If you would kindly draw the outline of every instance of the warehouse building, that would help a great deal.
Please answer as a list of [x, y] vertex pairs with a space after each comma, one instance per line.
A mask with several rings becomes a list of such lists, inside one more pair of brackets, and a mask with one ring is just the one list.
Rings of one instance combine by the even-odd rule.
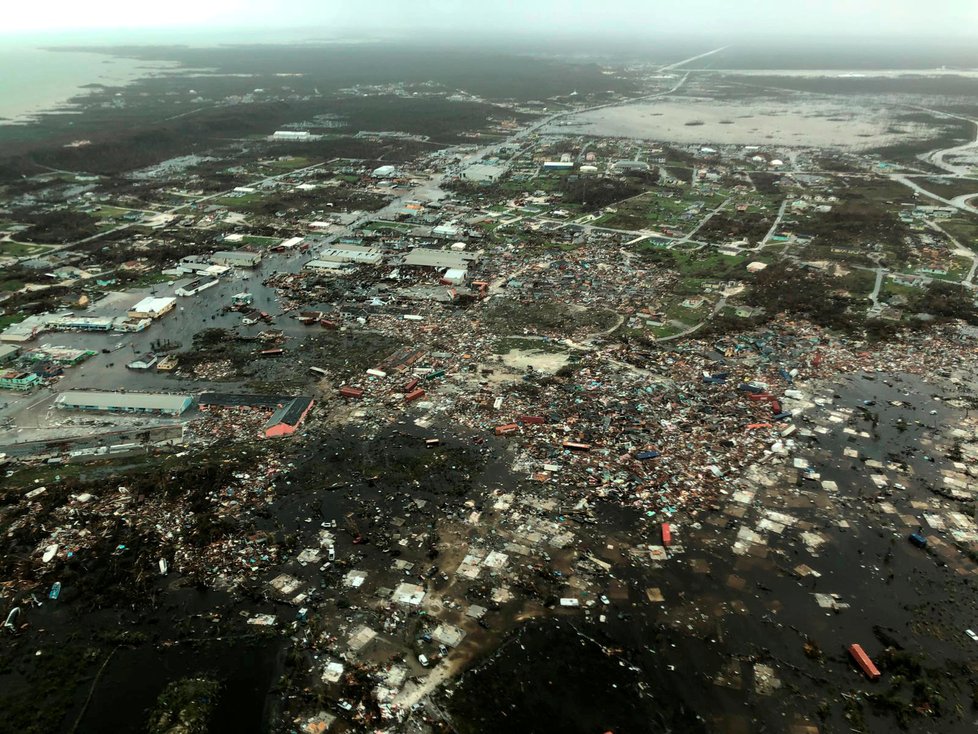
[[403, 262], [403, 266], [424, 267], [439, 269], [452, 269], [467, 270], [470, 264], [478, 261], [478, 256], [471, 253], [421, 248], [416, 248], [405, 256]]
[[378, 248], [353, 245], [340, 245], [325, 249], [319, 253], [321, 259], [340, 263], [379, 264], [383, 258], [383, 251]]
[[150, 296], [143, 299], [133, 306], [128, 312], [129, 318], [140, 319], [148, 318], [151, 319], [158, 319], [173, 309], [177, 299], [173, 297], [154, 297]]
[[356, 271], [356, 265], [348, 262], [338, 262], [331, 260], [324, 260], [316, 259], [310, 261], [303, 266], [304, 269], [314, 272], [334, 275], [348, 273], [352, 273]]
[[150, 413], [163, 415], [180, 416], [193, 405], [193, 398], [188, 395], [149, 393], [130, 393], [91, 391], [78, 390], [65, 392], [59, 395], [54, 402], [55, 406], [61, 409], [122, 413]]
[[257, 266], [261, 262], [262, 258], [261, 253], [245, 251], [220, 251], [215, 253], [211, 257], [211, 262], [218, 265], [223, 265], [231, 267], [243, 267], [248, 268]]
[[0, 364], [4, 364], [13, 360], [19, 355], [20, 351], [19, 347], [11, 345], [0, 345]]

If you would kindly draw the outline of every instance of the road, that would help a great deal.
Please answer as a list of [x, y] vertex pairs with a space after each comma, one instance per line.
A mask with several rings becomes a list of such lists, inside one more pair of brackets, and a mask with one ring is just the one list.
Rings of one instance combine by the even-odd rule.
[[786, 212], [789, 201], [786, 198], [781, 205], [775, 220], [772, 226], [762, 240], [760, 244], [761, 247], [767, 245], [771, 238], [776, 234]]
[[660, 71], [667, 71], [675, 69], [703, 58], [705, 58], [718, 53], [729, 48], [729, 46], [725, 46], [684, 60], [667, 66], [661, 67]]
[[732, 197], [728, 197], [721, 204], [711, 211], [699, 222], [697, 226], [684, 237], [677, 241], [676, 244], [683, 244], [692, 241], [695, 236], [711, 219], [728, 205], [732, 199]]
[[928, 224], [930, 228], [946, 237], [955, 247], [954, 254], [962, 257], [966, 257], [970, 259], [972, 263], [968, 274], [962, 282], [962, 284], [970, 287], [974, 285], [974, 277], [978, 268], [978, 254], [972, 249], [966, 246], [948, 232], [935, 221], [929, 221]]
[[[59, 245], [45, 245], [48, 249], [42, 254], [47, 255], [72, 248], [130, 228], [140, 223], [127, 223], [106, 231], [81, 239], [72, 242]], [[193, 201], [153, 213], [158, 216], [171, 216], [190, 208], [212, 200], [225, 197], [231, 194], [234, 190], [229, 190], [194, 199]], [[247, 186], [258, 187], [284, 178], [320, 168], [327, 164], [324, 162], [263, 178]], [[15, 259], [17, 263], [37, 257], [36, 254]], [[62, 173], [71, 173], [66, 171]]]
[[873, 291], [870, 293], [869, 298], [872, 302], [871, 310], [877, 310], [880, 308], [879, 299], [880, 290], [884, 281], [887, 270], [882, 267], [875, 268], [876, 277]]
[[950, 200], [933, 193], [927, 190], [915, 182], [905, 174], [892, 174], [888, 177], [893, 181], [908, 187], [918, 193], [941, 203], [946, 206], [958, 209], [973, 214], [978, 214], [978, 208], [967, 203], [968, 199], [972, 198], [978, 194], [970, 194]]

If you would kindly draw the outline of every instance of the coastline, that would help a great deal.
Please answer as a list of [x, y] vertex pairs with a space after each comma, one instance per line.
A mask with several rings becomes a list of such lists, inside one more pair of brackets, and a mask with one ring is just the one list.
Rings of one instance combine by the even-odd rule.
[[110, 55], [100, 51], [62, 51], [55, 48], [43, 48], [31, 44], [13, 45], [0, 49], [0, 126], [31, 124], [41, 114], [72, 114], [95, 86], [115, 87], [128, 85], [136, 81], [179, 66], [178, 64], [162, 62], [152, 65], [143, 60]]

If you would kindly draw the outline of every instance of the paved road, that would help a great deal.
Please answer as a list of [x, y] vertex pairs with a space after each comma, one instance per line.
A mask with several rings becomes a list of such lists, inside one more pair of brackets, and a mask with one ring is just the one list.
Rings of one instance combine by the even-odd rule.
[[688, 64], [694, 61], [711, 56], [729, 48], [729, 46], [725, 46], [713, 50], [667, 66], [661, 67], [660, 71], [666, 71], [675, 69]]
[[775, 220], [772, 226], [761, 241], [760, 246], [762, 247], [768, 244], [771, 238], [776, 234], [786, 212], [787, 207], [789, 203], [787, 198], [781, 204]]
[[941, 203], [946, 206], [954, 208], [974, 214], [978, 214], [978, 208], [967, 203], [967, 200], [974, 195], [967, 195], [950, 200], [933, 193], [924, 188], [915, 182], [908, 176], [904, 174], [892, 174], [888, 177], [894, 181], [903, 184], [918, 193]]
[[876, 274], [876, 278], [873, 291], [870, 293], [869, 298], [872, 302], [872, 309], [879, 309], [880, 305], [878, 300], [880, 292], [887, 271], [884, 267], [880, 267], [875, 270]]
[[699, 223], [696, 227], [685, 236], [677, 241], [677, 244], [687, 243], [693, 240], [695, 236], [710, 220], [727, 206], [733, 198], [729, 197], [718, 206], [709, 212]]

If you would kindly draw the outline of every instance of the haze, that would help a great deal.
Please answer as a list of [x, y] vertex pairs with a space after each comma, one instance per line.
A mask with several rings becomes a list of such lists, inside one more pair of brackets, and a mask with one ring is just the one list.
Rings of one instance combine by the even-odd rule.
[[451, 0], [363, 0], [354, 4], [335, 0], [303, 0], [274, 4], [258, 0], [172, 0], [163, 4], [135, 4], [127, 0], [49, 0], [42, 14], [34, 4], [13, 4], [5, 8], [1, 34], [43, 34], [100, 29], [191, 30], [211, 31], [233, 29], [269, 30], [299, 27], [311, 36], [357, 33], [375, 36], [414, 31], [430, 31], [433, 41], [445, 41], [444, 33], [557, 36], [586, 35], [656, 38], [664, 34], [707, 35], [779, 34], [803, 36], [946, 36], [960, 38], [978, 36], [978, 4], [971, 0], [942, 0], [933, 4], [912, 0], [746, 0], [614, 0], [605, 3], [592, 0], [484, 0], [474, 3]]

